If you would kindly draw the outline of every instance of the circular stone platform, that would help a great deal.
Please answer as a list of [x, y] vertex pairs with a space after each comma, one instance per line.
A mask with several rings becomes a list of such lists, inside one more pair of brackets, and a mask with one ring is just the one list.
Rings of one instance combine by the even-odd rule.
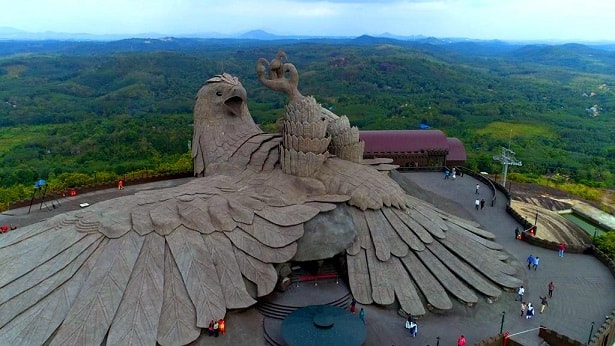
[[353, 314], [347, 310], [335, 306], [327, 305], [311, 305], [296, 310], [287, 316], [282, 323], [282, 335], [285, 342], [290, 346], [305, 346], [338, 345], [358, 346], [364, 344], [366, 337], [366, 330], [363, 321], [359, 318], [358, 314]]

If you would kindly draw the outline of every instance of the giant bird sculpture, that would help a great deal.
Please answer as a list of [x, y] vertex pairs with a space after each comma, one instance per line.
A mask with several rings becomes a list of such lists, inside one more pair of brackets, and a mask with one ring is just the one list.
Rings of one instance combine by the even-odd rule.
[[392, 169], [384, 160], [361, 161], [362, 146], [356, 128], [350, 127], [347, 120], [323, 109], [312, 97], [304, 97], [297, 91], [298, 75], [293, 65], [282, 61], [286, 56], [280, 55], [270, 62], [259, 59], [256, 71], [263, 84], [290, 95], [281, 135], [263, 133], [251, 118], [246, 102], [246, 91], [236, 77], [224, 74], [209, 79], [197, 94], [194, 112], [193, 160], [195, 179], [179, 187], [145, 191], [92, 205], [86, 209], [69, 212], [4, 235], [0, 240], [0, 345], [48, 343], [52, 345], [81, 344], [186, 344], [195, 340], [211, 320], [223, 318], [228, 310], [248, 307], [274, 290], [279, 277], [274, 265], [291, 261], [316, 260], [346, 254], [349, 286], [358, 303], [387, 305], [397, 301], [402, 309], [414, 315], [425, 314], [425, 308], [452, 309], [451, 297], [473, 305], [482, 297], [498, 298], [503, 288], [517, 287], [520, 283], [492, 234], [411, 196], [381, 170]]

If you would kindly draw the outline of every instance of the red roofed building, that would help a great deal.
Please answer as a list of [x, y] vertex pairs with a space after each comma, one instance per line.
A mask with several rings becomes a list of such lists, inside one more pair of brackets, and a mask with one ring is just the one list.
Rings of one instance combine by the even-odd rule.
[[365, 159], [380, 157], [389, 158], [393, 158], [393, 163], [402, 167], [438, 167], [464, 165], [466, 158], [466, 153], [462, 142], [455, 138], [447, 138], [443, 132], [438, 130], [377, 130], [373, 131], [360, 131], [359, 138], [365, 142], [364, 157]]
[[447, 166], [451, 167], [456, 166], [462, 166], [465, 164], [467, 157], [464, 145], [460, 140], [456, 138], [448, 137], [447, 139], [449, 146], [448, 155], [446, 156], [446, 160]]

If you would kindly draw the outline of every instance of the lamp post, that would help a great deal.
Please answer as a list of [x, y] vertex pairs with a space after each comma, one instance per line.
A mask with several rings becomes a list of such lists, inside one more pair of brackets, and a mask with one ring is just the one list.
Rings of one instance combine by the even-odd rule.
[[587, 343], [588, 345], [590, 341], [593, 333], [594, 326], [594, 322], [592, 322], [591, 325], [590, 333], [588, 339]]
[[502, 334], [504, 321], [505, 319], [505, 311], [503, 311], [502, 314], [501, 323], [500, 330], [500, 334]]

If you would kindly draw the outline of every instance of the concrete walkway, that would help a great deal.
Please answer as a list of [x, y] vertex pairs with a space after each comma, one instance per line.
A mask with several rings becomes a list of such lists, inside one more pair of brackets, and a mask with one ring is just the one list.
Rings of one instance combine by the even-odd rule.
[[[543, 325], [584, 343], [588, 340], [592, 322], [596, 322], [595, 331], [615, 308], [615, 280], [605, 266], [591, 255], [575, 254], [567, 254], [562, 258], [558, 257], [557, 251], [548, 250], [530, 245], [514, 238], [514, 230], [518, 225], [515, 220], [506, 213], [506, 197], [498, 191], [496, 196], [498, 200], [493, 208], [488, 201], [484, 209], [476, 211], [474, 207], [475, 196], [475, 186], [478, 182], [470, 176], [458, 177], [455, 181], [442, 179], [442, 174], [413, 172], [402, 175], [410, 181], [439, 197], [454, 201], [486, 229], [497, 235], [496, 240], [518, 261], [523, 271], [526, 292], [523, 300], [531, 302], [540, 311], [540, 296], [546, 296], [548, 283], [553, 280], [556, 286], [548, 307], [543, 314], [537, 313], [531, 321], [520, 317], [520, 304], [514, 300], [516, 295], [512, 292], [505, 294], [494, 304], [480, 303], [471, 308], [457, 306], [446, 316], [427, 315], [420, 323], [423, 335], [427, 338], [418, 344], [433, 344], [438, 335], [441, 339], [441, 345], [453, 345], [458, 334], [464, 334], [471, 344], [499, 332], [503, 311], [505, 314], [503, 330], [514, 334], [533, 329]], [[539, 345], [538, 330], [514, 336], [513, 339], [525, 345]], [[541, 257], [538, 270], [529, 270], [523, 265], [530, 254]], [[490, 201], [492, 194], [485, 186], [481, 186], [480, 197]], [[438, 198], [434, 198], [434, 203], [438, 207]]]
[[[454, 180], [443, 180], [440, 173], [402, 173], [412, 193], [432, 203], [437, 207], [457, 215], [477, 221], [486, 229], [497, 235], [496, 239], [518, 262], [519, 271], [524, 279], [526, 289], [525, 300], [533, 303], [537, 309], [537, 315], [530, 321], [520, 317], [519, 302], [513, 301], [516, 295], [512, 292], [504, 293], [498, 301], [492, 304], [482, 300], [472, 308], [455, 302], [453, 309], [444, 315], [429, 313], [419, 320], [419, 332], [417, 338], [412, 338], [404, 327], [405, 320], [397, 314], [397, 310], [374, 306], [366, 306], [367, 345], [436, 345], [438, 336], [440, 345], [455, 345], [460, 334], [465, 335], [469, 345], [499, 333], [504, 311], [503, 330], [514, 334], [529, 330], [529, 332], [513, 336], [514, 340], [524, 345], [541, 345], [537, 329], [541, 324], [584, 343], [588, 340], [592, 321], [596, 323], [594, 331], [602, 324], [606, 316], [615, 309], [615, 280], [606, 267], [592, 256], [579, 254], [567, 254], [562, 258], [558, 257], [557, 252], [535, 247], [524, 242], [514, 239], [514, 230], [518, 225], [505, 211], [505, 196], [498, 192], [496, 205], [492, 208], [490, 202], [491, 194], [485, 186], [481, 186], [480, 194], [487, 202], [483, 210], [475, 211], [474, 206], [476, 180], [467, 175]], [[185, 182], [189, 179], [179, 179], [132, 186], [128, 184], [124, 190], [110, 189], [63, 199], [59, 208], [50, 210], [34, 205], [31, 213], [27, 214], [27, 208], [10, 210], [0, 215], [0, 224], [24, 225], [42, 220], [63, 212], [79, 208], [79, 204], [86, 202], [92, 204], [103, 200], [144, 190], [174, 186]], [[193, 345], [264, 345], [263, 330], [263, 318], [254, 307], [245, 311], [230, 312], [227, 317], [227, 334], [222, 338], [201, 337]], [[556, 287], [545, 313], [539, 315], [540, 305], [539, 295], [546, 295], [549, 281], [555, 281]], [[530, 253], [541, 258], [539, 269], [528, 271], [524, 264]]]

